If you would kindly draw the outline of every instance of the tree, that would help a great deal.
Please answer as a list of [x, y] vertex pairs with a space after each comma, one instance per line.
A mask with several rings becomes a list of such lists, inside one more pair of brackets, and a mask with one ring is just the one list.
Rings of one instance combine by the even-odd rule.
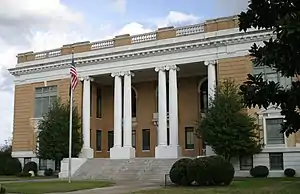
[[254, 118], [248, 115], [244, 108], [241, 96], [237, 85], [231, 79], [225, 79], [223, 82], [219, 83], [213, 100], [211, 98], [211, 104], [205, 116], [199, 120], [197, 129], [196, 130], [196, 134], [199, 138], [202, 137], [207, 145], [210, 145], [216, 154], [220, 155], [229, 160], [233, 157], [241, 156], [242, 155], [247, 156], [261, 152], [261, 146], [259, 137], [257, 134], [258, 125], [256, 123]]
[[[300, 43], [300, 1], [296, 0], [252, 0], [248, 7], [248, 11], [239, 13], [239, 25], [240, 31], [247, 31], [247, 29], [253, 27], [259, 29], [272, 30], [273, 36], [268, 41], [264, 41], [264, 45], [260, 46], [254, 44], [249, 51], [254, 65], [255, 67], [262, 66], [270, 67], [274, 69], [283, 76], [290, 78], [300, 75]], [[292, 133], [297, 132], [300, 127], [300, 117], [299, 113], [300, 101], [300, 81], [293, 81], [290, 88], [284, 88], [280, 86], [280, 84], [273, 81], [267, 81], [263, 79], [261, 74], [254, 76], [248, 73], [248, 79], [240, 88], [246, 106], [250, 108], [255, 106], [262, 107], [266, 109], [272, 104], [281, 108], [281, 113], [285, 118], [281, 132], [285, 132], [287, 136]]]
[[[58, 100], [54, 102], [47, 113], [43, 117], [39, 123], [38, 127], [40, 131], [38, 135], [38, 157], [42, 159], [47, 159], [56, 161], [60, 161], [64, 158], [69, 158], [69, 122], [70, 106], [69, 102], [63, 104], [59, 98]], [[79, 117], [77, 107], [73, 106], [72, 129], [72, 157], [78, 157], [82, 147], [82, 139], [80, 118]]]

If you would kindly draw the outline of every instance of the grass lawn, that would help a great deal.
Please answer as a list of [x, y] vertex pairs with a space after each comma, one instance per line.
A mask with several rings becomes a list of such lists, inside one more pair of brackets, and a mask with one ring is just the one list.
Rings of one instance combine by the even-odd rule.
[[248, 178], [250, 179], [239, 180], [233, 181], [230, 186], [226, 187], [188, 187], [178, 187], [172, 186], [165, 188], [154, 190], [147, 190], [133, 193], [136, 194], [164, 194], [168, 193], [177, 194], [196, 194], [194, 193], [203, 194], [245, 194], [296, 194], [300, 193], [300, 178], [270, 178], [260, 179]]
[[74, 181], [70, 184], [66, 181], [50, 181], [46, 182], [42, 181], [44, 182], [31, 182], [9, 183], [2, 183], [2, 185], [6, 188], [8, 193], [12, 193], [33, 194], [38, 194], [56, 192], [64, 192], [81, 190], [88, 189], [98, 188], [110, 186], [113, 184], [109, 182], [99, 181]]
[[25, 177], [9, 176], [0, 176], [0, 182], [7, 181], [14, 181], [23, 180], [38, 179], [43, 179], [58, 178], [55, 176], [41, 176], [29, 177]]

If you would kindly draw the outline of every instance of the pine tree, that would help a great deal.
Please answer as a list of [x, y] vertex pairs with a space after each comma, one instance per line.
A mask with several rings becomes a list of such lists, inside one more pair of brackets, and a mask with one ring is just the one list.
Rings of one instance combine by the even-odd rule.
[[237, 157], [243, 155], [247, 156], [261, 152], [261, 146], [258, 131], [258, 127], [255, 118], [251, 117], [244, 108], [241, 96], [240, 96], [238, 88], [233, 81], [229, 79], [225, 79], [224, 81], [219, 83], [214, 97], [211, 101], [210, 106], [205, 116], [199, 120], [197, 129], [196, 130], [196, 135], [204, 139], [206, 144], [212, 147], [213, 151], [217, 154], [222, 156], [229, 160], [233, 157]]

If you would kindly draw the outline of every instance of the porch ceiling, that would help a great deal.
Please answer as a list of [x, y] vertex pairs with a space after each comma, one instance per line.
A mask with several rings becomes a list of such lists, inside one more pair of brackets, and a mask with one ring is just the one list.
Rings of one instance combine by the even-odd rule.
[[[208, 75], [207, 74], [207, 69], [203, 62], [198, 62], [196, 63], [181, 64], [177, 66], [181, 69], [178, 72], [178, 77], [200, 76]], [[148, 81], [157, 80], [158, 76], [157, 71], [156, 73], [154, 69], [145, 69], [141, 70], [133, 70], [134, 74], [135, 74], [133, 78], [132, 79], [132, 83]], [[109, 73], [104, 75], [95, 76], [93, 77], [95, 81], [96, 82], [105, 85], [112, 85], [114, 80]]]

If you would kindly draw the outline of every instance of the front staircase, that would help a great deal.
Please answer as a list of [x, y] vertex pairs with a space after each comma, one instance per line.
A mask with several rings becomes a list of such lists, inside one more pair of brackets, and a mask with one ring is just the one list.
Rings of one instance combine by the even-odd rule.
[[168, 174], [171, 167], [174, 162], [179, 159], [166, 159], [144, 158], [138, 158], [126, 160], [114, 160], [107, 158], [92, 158], [94, 159], [89, 159], [73, 174], [72, 178], [76, 180], [77, 179], [89, 179], [93, 180], [98, 179], [106, 180], [123, 181], [144, 181], [151, 182], [164, 181], [165, 177], [165, 174]]

